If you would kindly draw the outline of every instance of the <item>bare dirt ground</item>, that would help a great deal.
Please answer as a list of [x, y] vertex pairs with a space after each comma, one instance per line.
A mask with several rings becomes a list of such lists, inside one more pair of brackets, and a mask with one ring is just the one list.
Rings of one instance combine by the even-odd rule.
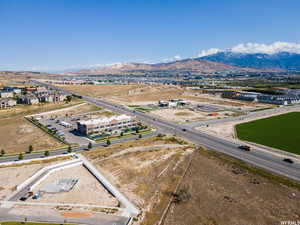
[[22, 87], [29, 86], [23, 82], [25, 82], [25, 79], [24, 78], [20, 78], [15, 76], [12, 77], [12, 76], [0, 74], [0, 87], [7, 86], [11, 86]]
[[205, 112], [196, 111], [192, 111], [188, 109], [174, 109], [168, 108], [170, 109], [161, 109], [149, 112], [153, 115], [161, 118], [165, 120], [167, 120], [178, 123], [190, 122], [194, 122], [204, 120], [223, 118], [233, 114], [233, 112], [227, 111], [218, 112], [216, 115], [211, 115], [210, 117], [209, 113]]
[[205, 103], [218, 104], [216, 105], [226, 106], [239, 107], [243, 109], [253, 109], [258, 108], [266, 106], [262, 104], [252, 103], [228, 99], [224, 99], [218, 96], [203, 94], [196, 90], [190, 90], [176, 86], [167, 85], [159, 84], [152, 85], [138, 84], [134, 84], [130, 85], [56, 85], [65, 89], [74, 91], [80, 94], [95, 97], [99, 97], [104, 98], [111, 101], [115, 103], [126, 105], [142, 105], [152, 103], [156, 103], [160, 100], [167, 100], [175, 98], [181, 98], [185, 100], [192, 101], [205, 104]]
[[274, 224], [280, 224], [280, 221], [289, 220], [296, 221], [300, 219], [300, 191], [297, 189], [278, 184], [251, 172], [235, 164], [235, 160], [226, 161], [226, 156], [225, 160], [208, 153], [197, 151], [194, 155], [191, 165], [186, 174], [178, 190], [185, 190], [188, 197], [184, 198], [181, 202], [172, 204], [163, 225], [205, 225], [210, 224], [215, 225], [219, 224], [226, 225], [251, 225]]
[[63, 88], [67, 90], [75, 91], [76, 92], [83, 95], [87, 95], [93, 97], [103, 97], [119, 96], [128, 95], [129, 92], [142, 86], [142, 85], [133, 84], [131, 85], [54, 85]]
[[90, 208], [80, 207], [72, 207], [68, 206], [64, 207], [50, 206], [45, 206], [23, 205], [14, 205], [12, 209], [8, 212], [15, 215], [18, 215], [24, 217], [28, 216], [29, 217], [33, 215], [43, 215], [43, 217], [45, 217], [49, 216], [50, 219], [53, 216], [60, 217], [62, 222], [66, 219], [71, 218], [85, 218], [88, 220], [89, 218], [94, 219], [96, 219], [100, 221], [102, 220], [107, 221], [105, 220], [110, 220], [114, 221], [118, 219], [116, 216], [108, 212], [94, 210]]
[[[178, 197], [176, 205], [174, 199], [164, 221], [163, 225], [205, 225], [209, 224], [242, 225], [278, 224], [282, 220], [300, 220], [300, 189], [289, 187], [276, 181], [261, 175], [254, 170], [250, 170], [235, 160], [226, 156], [202, 150], [196, 150], [185, 142], [180, 142], [166, 138], [151, 138], [109, 147], [103, 151], [92, 151], [85, 154], [105, 175], [115, 185], [134, 203], [144, 211], [134, 224], [150, 225], [157, 224], [174, 193], [176, 187], [186, 168], [188, 169], [181, 183], [177, 192], [184, 191], [186, 195]], [[191, 167], [187, 167], [191, 159]]]
[[[171, 192], [174, 188], [183, 171], [192, 152], [193, 147], [178, 139], [166, 137], [168, 138], [149, 138], [116, 146], [112, 146], [104, 152], [102, 150], [89, 152], [85, 153], [86, 157], [100, 170], [101, 170], [108, 179], [119, 188], [121, 192], [125, 194], [133, 203], [143, 210], [143, 214], [141, 218], [149, 218], [149, 224], [153, 225], [156, 218], [161, 214], [168, 199], [167, 193]], [[153, 212], [154, 208], [159, 210]]]
[[[278, 115], [289, 112], [289, 111], [285, 111], [283, 112], [279, 112], [272, 115], [267, 114], [267, 115], [254, 118], [247, 118], [242, 120], [226, 122], [223, 123], [213, 124], [208, 127], [201, 127], [197, 128], [197, 129], [212, 135], [217, 136], [221, 138], [233, 140], [235, 140], [235, 126], [238, 124], [247, 122], [264, 118], [272, 116]], [[295, 111], [295, 110], [296, 109], [291, 110], [291, 111]], [[299, 111], [300, 110], [296, 110], [297, 111]]]
[[67, 159], [69, 157], [64, 157], [66, 158], [59, 158], [48, 160], [44, 160], [33, 162], [29, 164], [17, 164], [9, 166], [4, 166], [0, 167], [0, 200], [4, 200], [6, 197], [13, 193], [17, 185], [21, 184], [24, 181], [40, 169], [51, 164], [63, 161], [63, 159]]
[[27, 151], [29, 145], [33, 145], [34, 151], [41, 150], [49, 150], [62, 147], [65, 145], [50, 136], [26, 120], [24, 116], [32, 114], [58, 109], [78, 104], [78, 100], [67, 104], [63, 102], [55, 104], [50, 103], [46, 104], [32, 105], [19, 105], [15, 107], [11, 108], [7, 110], [0, 110], [0, 149], [4, 149], [6, 153], [12, 153], [23, 152]]
[[55, 112], [57, 111], [53, 111], [52, 113], [45, 114], [47, 115], [44, 116], [49, 118], [55, 116], [65, 116], [67, 114], [69, 116], [80, 114], [87, 113], [99, 110], [102, 108], [96, 106], [96, 105], [85, 103], [84, 103], [75, 107], [71, 107], [64, 109], [66, 110]]
[[27, 199], [31, 202], [56, 203], [62, 203], [66, 204], [70, 203], [75, 204], [84, 204], [104, 206], [118, 206], [118, 201], [97, 181], [93, 175], [89, 173], [87, 169], [80, 165], [75, 167], [69, 168], [55, 172], [49, 176], [38, 185], [33, 191], [35, 193], [42, 189], [45, 185], [49, 183], [53, 183], [57, 182], [60, 178], [70, 178], [79, 179], [79, 181], [74, 187], [71, 191], [67, 192], [52, 194], [44, 194], [39, 200]]

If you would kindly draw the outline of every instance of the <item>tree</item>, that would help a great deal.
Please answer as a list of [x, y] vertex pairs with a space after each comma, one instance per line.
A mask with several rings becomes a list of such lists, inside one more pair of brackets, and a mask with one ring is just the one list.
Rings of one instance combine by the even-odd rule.
[[19, 160], [23, 160], [24, 158], [23, 153], [20, 153], [18, 157]]
[[136, 131], [136, 133], [139, 133], [139, 128], [137, 126]]
[[33, 147], [34, 146], [30, 145], [29, 144], [28, 153], [32, 153], [33, 151]]
[[111, 141], [108, 139], [107, 138], [106, 144], [107, 146], [111, 145]]
[[50, 153], [49, 151], [45, 151], [44, 153], [45, 157], [47, 157], [51, 154]]
[[6, 150], [2, 149], [0, 155], [1, 156], [5, 155], [5, 151]]
[[125, 135], [124, 134], [122, 131], [120, 134], [121, 137]]
[[137, 137], [142, 138], [142, 134], [138, 134], [140, 135]]
[[92, 144], [93, 143], [89, 142], [88, 147], [88, 149], [91, 149], [92, 148]]
[[69, 96], [66, 97], [66, 101], [69, 102], [71, 102], [72, 98], [73, 97], [69, 95]]
[[70, 144], [68, 147], [68, 153], [71, 153], [72, 152], [72, 148]]

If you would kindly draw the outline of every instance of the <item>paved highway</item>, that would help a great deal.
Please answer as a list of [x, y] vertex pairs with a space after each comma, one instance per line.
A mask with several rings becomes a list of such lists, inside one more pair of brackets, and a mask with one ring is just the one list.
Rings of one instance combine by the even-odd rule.
[[[83, 100], [119, 113], [124, 113], [130, 115], [135, 116], [143, 122], [149, 125], [153, 126], [157, 128], [158, 132], [164, 132], [174, 134], [185, 138], [195, 143], [205, 147], [231, 156], [253, 165], [257, 167], [265, 169], [271, 172], [279, 174], [285, 176], [294, 180], [300, 182], [300, 164], [296, 161], [293, 165], [282, 161], [283, 158], [269, 153], [253, 150], [248, 152], [238, 149], [238, 145], [232, 142], [197, 131], [191, 128], [186, 128], [186, 126], [177, 124], [159, 119], [151, 116], [150, 115], [132, 110], [123, 106], [117, 105], [101, 99], [86, 96], [82, 96]], [[35, 82], [40, 85], [47, 86], [47, 87], [62, 91], [68, 94], [77, 94], [72, 92], [62, 89], [40, 82]], [[254, 116], [265, 112], [256, 112], [257, 114], [254, 113]]]
[[[24, 154], [24, 160], [27, 159], [33, 159], [45, 157], [44, 154], [44, 152], [37, 152], [39, 153]], [[138, 139], [138, 136], [133, 136], [129, 137], [120, 139], [112, 140], [111, 139], [111, 143], [114, 144], [127, 142], [129, 141]], [[13, 155], [15, 156], [6, 156], [0, 157], [0, 163], [7, 162], [18, 161], [18, 155]], [[56, 150], [50, 152], [50, 156], [54, 156], [58, 155], [67, 154], [68, 152], [67, 148], [65, 148]], [[72, 152], [77, 152], [82, 151], [87, 149], [87, 146], [78, 146], [80, 147], [76, 147], [72, 148]], [[106, 147], [106, 142], [104, 141], [95, 144], [94, 143], [92, 148]], [[159, 133], [156, 131], [155, 132], [144, 134], [143, 133], [143, 138], [154, 136], [155, 136]]]

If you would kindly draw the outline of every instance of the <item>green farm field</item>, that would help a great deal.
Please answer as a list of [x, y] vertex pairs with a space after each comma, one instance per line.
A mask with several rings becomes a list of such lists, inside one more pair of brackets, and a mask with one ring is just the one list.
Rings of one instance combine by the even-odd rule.
[[292, 112], [286, 114], [280, 115], [258, 120], [240, 124], [236, 125], [236, 132], [239, 139], [248, 141], [279, 149], [300, 155], [300, 112]]

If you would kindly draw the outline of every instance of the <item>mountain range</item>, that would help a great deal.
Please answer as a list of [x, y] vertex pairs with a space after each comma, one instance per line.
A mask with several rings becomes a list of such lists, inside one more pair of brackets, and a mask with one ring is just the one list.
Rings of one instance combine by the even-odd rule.
[[137, 74], [154, 73], [154, 72], [158, 73], [162, 73], [167, 72], [171, 74], [176, 74], [185, 73], [194, 74], [209, 73], [219, 71], [217, 72], [240, 71], [248, 71], [253, 69], [246, 68], [242, 68], [222, 63], [210, 61], [199, 59], [186, 59], [182, 60], [165, 63], [150, 64], [142, 63], [133, 63], [117, 64], [110, 66], [100, 68], [90, 69], [83, 69], [71, 74], [133, 74]]
[[251, 68], [260, 69], [285, 70], [294, 71], [300, 71], [300, 54], [287, 52], [280, 52], [272, 54], [260, 53], [242, 53], [230, 51], [224, 51], [206, 56], [201, 57], [196, 59], [222, 63], [234, 66]]
[[191, 58], [165, 63], [150, 64], [142, 63], [134, 63], [116, 64], [111, 66], [89, 69], [83, 69], [76, 72], [68, 73], [69, 74], [123, 74], [135, 74], [156, 73], [183, 74], [195, 74], [219, 72], [224, 72], [249, 71], [253, 72], [262, 71], [300, 71], [300, 54], [288, 52], [278, 52], [273, 54], [261, 53], [244, 53], [227, 50], [226, 51], [222, 51], [212, 54], [196, 58]]

